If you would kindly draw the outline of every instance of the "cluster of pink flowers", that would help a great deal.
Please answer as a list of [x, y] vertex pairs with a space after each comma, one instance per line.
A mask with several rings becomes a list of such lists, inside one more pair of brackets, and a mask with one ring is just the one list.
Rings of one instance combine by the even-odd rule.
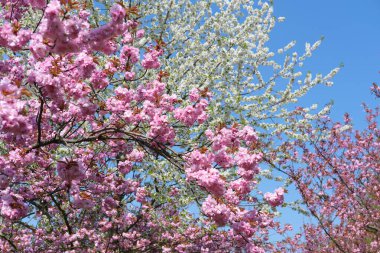
[[[250, 211], [240, 208], [242, 202], [254, 204], [255, 200], [249, 198], [255, 186], [253, 178], [260, 172], [259, 165], [262, 155], [255, 147], [259, 140], [257, 135], [251, 127], [247, 126], [240, 129], [238, 125], [234, 125], [230, 127], [224, 127], [216, 131], [207, 130], [206, 134], [208, 138], [212, 143], [210, 147], [197, 149], [191, 152], [188, 156], [187, 161], [186, 176], [189, 181], [194, 181], [200, 186], [206, 190], [209, 194], [202, 206], [202, 212], [212, 221], [219, 226], [229, 226], [231, 235], [235, 241], [245, 245], [247, 252], [263, 252], [264, 249], [254, 244], [250, 245], [243, 241], [259, 234], [261, 229], [275, 228], [274, 224], [271, 216], [255, 211]], [[275, 197], [270, 193], [265, 193], [265, 198], [271, 206], [277, 206], [282, 203], [284, 191], [281, 188], [276, 190]], [[235, 173], [238, 177], [233, 180], [229, 178], [228, 182], [222, 173]], [[252, 224], [257, 224], [257, 226], [252, 226]], [[197, 99], [195, 95], [194, 101]]]
[[229, 220], [231, 212], [229, 208], [224, 204], [218, 204], [218, 203], [213, 197], [209, 195], [203, 203], [202, 208], [203, 212], [208, 216], [212, 218], [215, 222], [217, 225], [222, 226], [226, 225]]
[[24, 202], [23, 203], [23, 198], [21, 195], [17, 194], [10, 193], [8, 187], [8, 190], [4, 190], [1, 194], [1, 215], [12, 220], [14, 220], [22, 218], [26, 215], [27, 215], [28, 209]]
[[12, 25], [8, 23], [5, 23], [0, 29], [0, 46], [4, 47], [8, 47], [14, 51], [16, 51], [20, 50], [27, 44], [31, 37], [31, 31], [29, 30], [22, 30], [18, 31], [15, 33], [16, 28], [12, 27]]
[[152, 50], [147, 53], [146, 53], [142, 62], [142, 66], [147, 69], [156, 69], [160, 67], [159, 56], [162, 55], [163, 51], [161, 50]]
[[282, 188], [277, 188], [274, 193], [265, 193], [264, 197], [267, 202], [272, 206], [275, 207], [280, 205], [283, 204], [284, 198], [284, 189]]
[[67, 161], [69, 162], [58, 161], [57, 166], [57, 170], [58, 176], [62, 178], [62, 180], [67, 181], [65, 182], [78, 181], [82, 180], [85, 178], [85, 174], [83, 170], [82, 165], [77, 161]]
[[139, 51], [140, 51], [138, 48], [131, 46], [126, 45], [121, 49], [120, 56], [121, 63], [125, 64], [128, 60], [129, 61], [134, 64], [134, 63], [138, 62], [140, 57], [139, 55]]
[[199, 90], [198, 89], [194, 89], [190, 91], [190, 95], [189, 97], [191, 102], [195, 103], [194, 105], [190, 105], [185, 107], [186, 108], [177, 108], [174, 113], [174, 117], [187, 126], [190, 127], [194, 125], [197, 121], [200, 124], [204, 123], [207, 119], [208, 117], [206, 109], [208, 105], [208, 103], [206, 99], [202, 98], [200, 98]]

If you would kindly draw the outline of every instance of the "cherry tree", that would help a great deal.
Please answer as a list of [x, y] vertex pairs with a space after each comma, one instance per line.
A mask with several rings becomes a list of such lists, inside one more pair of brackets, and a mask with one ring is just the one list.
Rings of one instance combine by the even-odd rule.
[[255, 130], [245, 122], [229, 120], [217, 123], [217, 114], [224, 106], [218, 104], [221, 98], [217, 88], [202, 85], [202, 80], [193, 79], [200, 84], [187, 89], [177, 80], [179, 89], [175, 89], [173, 75], [178, 77], [174, 69], [159, 68], [166, 63], [170, 40], [163, 36], [153, 42], [146, 39], [144, 27], [139, 24], [150, 16], [140, 10], [138, 4], [116, 3], [99, 12], [93, 2], [86, 1], [28, 0], [22, 1], [1, 1], [1, 15], [3, 24], [0, 29], [0, 42], [2, 53], [0, 84], [0, 152], [0, 249], [5, 252], [128, 252], [160, 251], [167, 252], [224, 252], [228, 251], [265, 252], [293, 248], [292, 240], [275, 243], [268, 237], [270, 233], [285, 233], [290, 226], [281, 227], [274, 219], [276, 207], [284, 203], [284, 190], [280, 188], [264, 194], [256, 189], [263, 155], [260, 148], [262, 142]]
[[[333, 123], [328, 119], [321, 120], [316, 128], [303, 128], [304, 133], [311, 139], [309, 143], [298, 143], [298, 145], [288, 145], [289, 157], [283, 160], [285, 169], [293, 180], [303, 199], [307, 210], [316, 221], [305, 225], [304, 234], [306, 241], [302, 249], [307, 252], [380, 252], [380, 190], [378, 186], [380, 181], [380, 151], [379, 109], [374, 110], [364, 106], [367, 114], [367, 128], [360, 130], [355, 130], [347, 113], [344, 123]], [[305, 165], [292, 166], [291, 163], [295, 156], [301, 156]]]

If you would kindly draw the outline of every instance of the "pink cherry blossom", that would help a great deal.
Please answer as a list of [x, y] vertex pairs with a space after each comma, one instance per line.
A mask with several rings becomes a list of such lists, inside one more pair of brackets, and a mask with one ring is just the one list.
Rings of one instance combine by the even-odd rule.
[[143, 67], [147, 69], [156, 69], [160, 67], [160, 63], [158, 57], [163, 53], [160, 51], [153, 50], [149, 52], [147, 52], [144, 56], [144, 58], [141, 64], [142, 64]]
[[278, 206], [282, 204], [284, 200], [284, 189], [282, 188], [277, 188], [274, 193], [265, 193], [264, 197], [267, 202], [273, 207], [274, 207]]

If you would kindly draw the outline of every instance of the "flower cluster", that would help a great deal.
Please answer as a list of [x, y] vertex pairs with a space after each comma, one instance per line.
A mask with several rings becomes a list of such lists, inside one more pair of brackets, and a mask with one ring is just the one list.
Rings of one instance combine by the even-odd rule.
[[284, 189], [282, 188], [277, 188], [274, 193], [266, 193], [264, 196], [265, 200], [272, 206], [275, 207], [280, 205], [283, 204], [284, 198]]
[[[241, 128], [236, 124], [230, 127], [223, 127], [216, 131], [207, 130], [206, 134], [211, 144], [209, 148], [202, 147], [193, 151], [188, 155], [187, 160], [186, 176], [188, 181], [193, 181], [208, 192], [208, 196], [202, 205], [202, 212], [213, 222], [218, 226], [228, 226], [230, 235], [242, 246], [249, 252], [263, 251], [264, 249], [257, 245], [255, 246], [246, 243], [261, 233], [265, 234], [267, 229], [275, 229], [276, 226], [271, 215], [254, 211], [249, 211], [241, 207], [241, 203], [255, 205], [256, 200], [250, 198], [251, 194], [255, 187], [254, 179], [260, 171], [259, 166], [262, 156], [260, 152], [256, 149], [259, 139], [256, 133], [251, 127], [247, 126]], [[284, 191], [277, 188], [275, 197], [269, 200], [268, 196], [272, 197], [271, 193], [266, 193], [265, 197], [271, 205], [278, 205], [282, 203]], [[237, 175], [234, 177], [229, 177], [227, 181], [226, 175]]]

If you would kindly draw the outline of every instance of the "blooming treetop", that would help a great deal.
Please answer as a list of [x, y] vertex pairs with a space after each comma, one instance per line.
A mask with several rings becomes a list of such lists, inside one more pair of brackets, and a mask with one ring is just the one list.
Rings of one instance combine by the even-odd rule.
[[[338, 123], [333, 124], [329, 119], [321, 119], [315, 128], [305, 127], [302, 131], [311, 139], [307, 144], [296, 141], [295, 143], [286, 145], [289, 156], [283, 160], [283, 167], [293, 180], [304, 201], [307, 210], [315, 220], [315, 223], [306, 224], [304, 228], [304, 234], [306, 241], [302, 249], [306, 252], [379, 252], [380, 210], [379, 202], [380, 198], [379, 182], [380, 164], [379, 150], [380, 146], [379, 115], [379, 109], [373, 110], [365, 106], [367, 114], [367, 128], [359, 131], [354, 129], [347, 113], [344, 124]], [[302, 158], [304, 165], [294, 165], [297, 156]]]

